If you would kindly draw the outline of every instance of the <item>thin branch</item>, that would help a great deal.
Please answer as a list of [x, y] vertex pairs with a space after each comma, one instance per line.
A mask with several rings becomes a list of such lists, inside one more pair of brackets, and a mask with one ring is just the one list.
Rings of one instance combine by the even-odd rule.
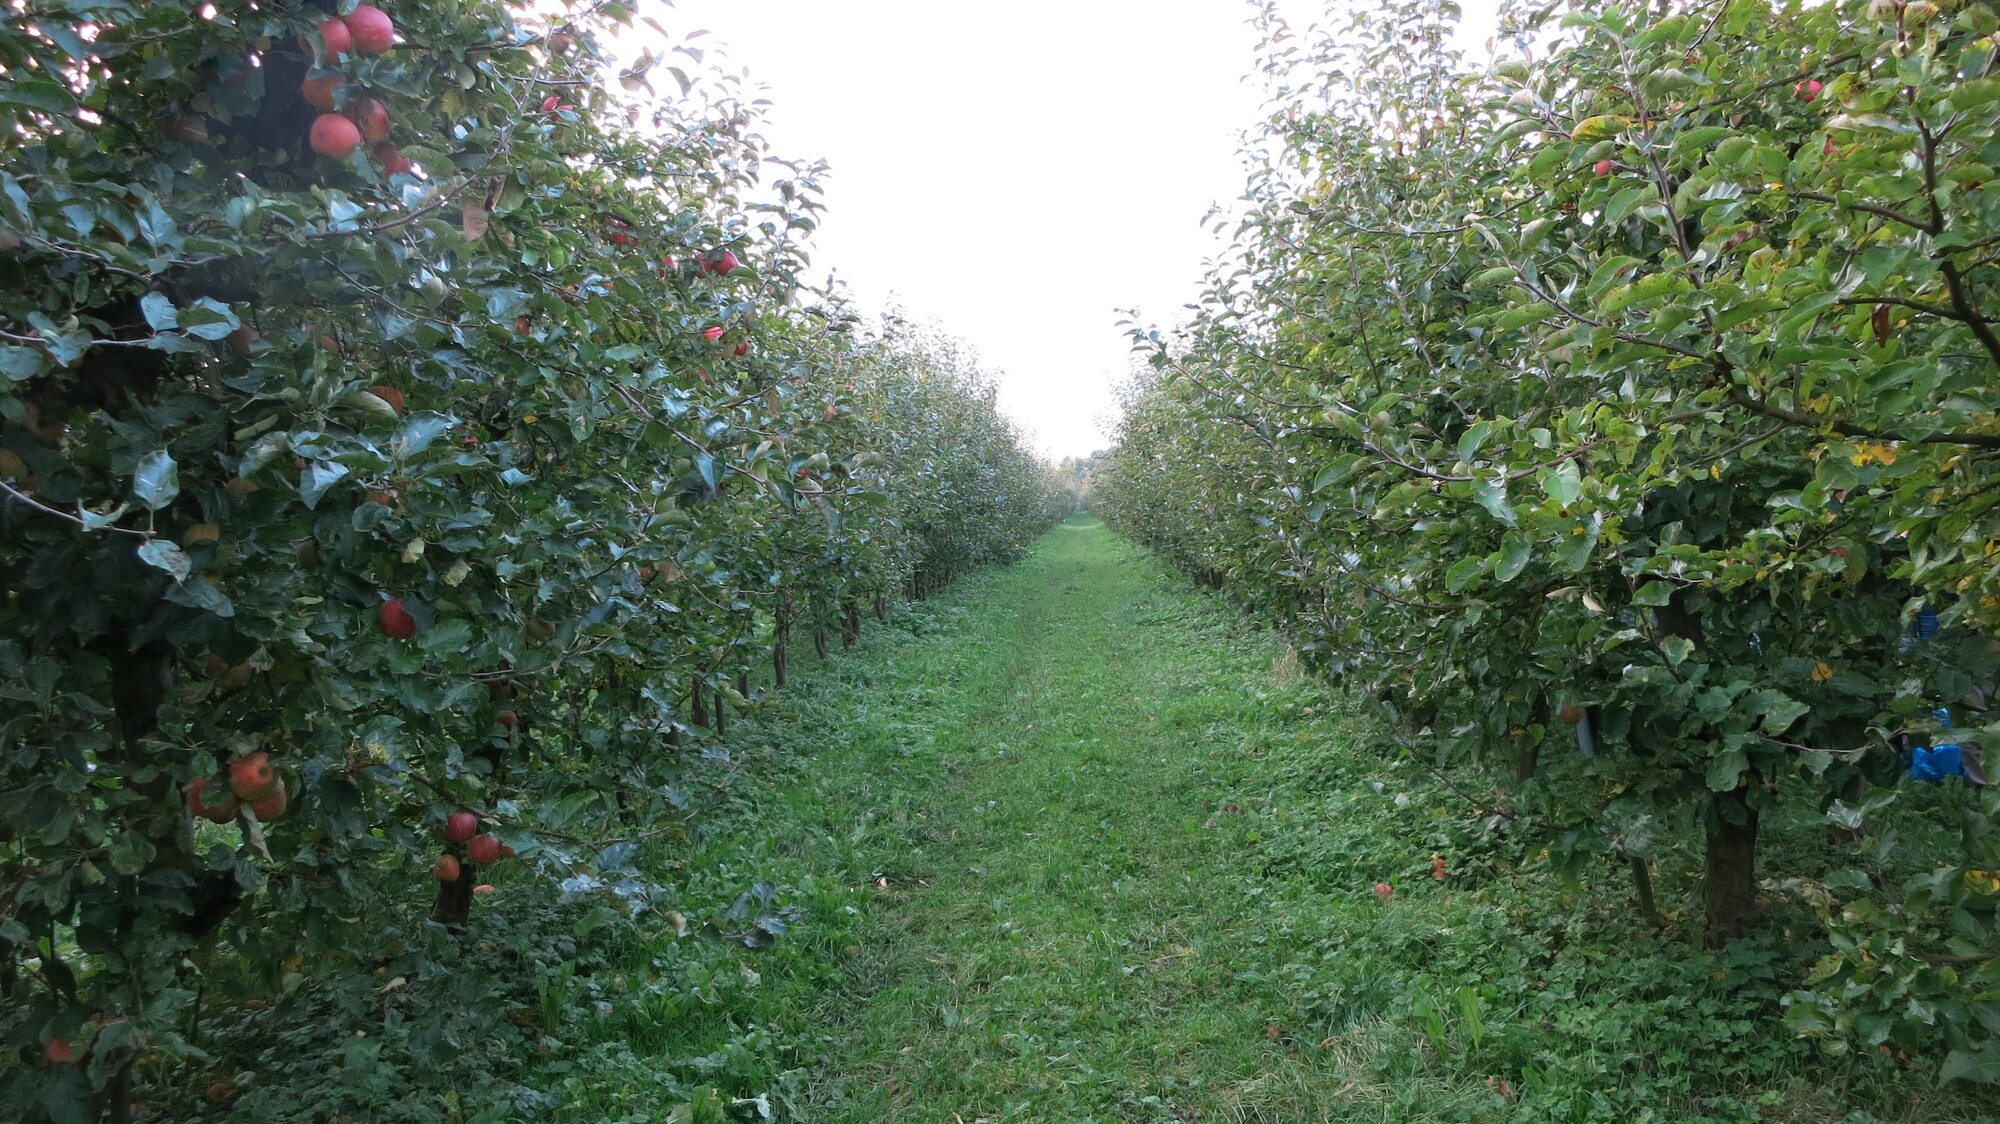
[[[6, 496], [31, 508], [67, 521], [86, 530], [92, 529], [82, 518], [49, 506], [18, 490], [5, 481], [0, 481], [0, 492], [4, 492]], [[155, 531], [126, 528], [113, 525], [107, 525], [101, 529], [149, 540], [158, 537]]]

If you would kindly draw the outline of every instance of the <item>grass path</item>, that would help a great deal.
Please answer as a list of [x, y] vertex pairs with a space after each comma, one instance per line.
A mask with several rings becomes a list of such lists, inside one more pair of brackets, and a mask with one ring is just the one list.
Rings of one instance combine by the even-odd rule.
[[[797, 916], [776, 946], [757, 952], [664, 934], [626, 950], [614, 980], [573, 981], [544, 1002], [566, 1047], [531, 1084], [561, 1090], [558, 1124], [654, 1124], [677, 1097], [695, 1096], [675, 1124], [775, 1118], [814, 1124], [1443, 1124], [1768, 1124], [1997, 1124], [1977, 1091], [1944, 1090], [1872, 1053], [1831, 1057], [1782, 1028], [1782, 998], [1823, 946], [1802, 908], [1723, 952], [1645, 926], [1614, 863], [1573, 886], [1550, 870], [1543, 840], [1493, 834], [1457, 795], [1383, 743], [1383, 731], [1295, 673], [1280, 641], [1248, 629], [1218, 601], [1173, 579], [1094, 520], [1073, 519], [1017, 566], [979, 575], [868, 635], [859, 649], [813, 665], [756, 720], [731, 729], [729, 769], [748, 778], [694, 840], [658, 851], [689, 911], [710, 916], [760, 878]], [[1690, 901], [1697, 853], [1667, 840], [1656, 879], [1666, 904]], [[1809, 816], [1792, 829], [1822, 839]]]
[[845, 966], [863, 999], [857, 1009], [827, 1012], [837, 1022], [829, 1121], [1103, 1120], [1166, 1119], [1305, 1121], [1340, 1119], [1338, 1073], [1304, 1064], [1254, 987], [1236, 980], [1246, 922], [1263, 890], [1214, 818], [1233, 816], [1207, 799], [1240, 783], [1270, 731], [1271, 647], [1244, 640], [1215, 607], [1165, 585], [1156, 568], [1091, 520], [1067, 523], [1035, 555], [948, 610], [937, 633], [882, 664], [874, 695], [898, 699], [896, 716], [863, 716], [822, 782], [822, 839], [843, 839], [876, 882], [868, 935]]

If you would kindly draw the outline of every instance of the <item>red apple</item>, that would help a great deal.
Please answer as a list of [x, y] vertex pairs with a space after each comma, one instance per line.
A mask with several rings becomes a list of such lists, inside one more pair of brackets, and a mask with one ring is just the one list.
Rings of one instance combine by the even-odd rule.
[[704, 338], [710, 341], [718, 341], [725, 333], [725, 329], [721, 326], [713, 326], [704, 330], [703, 334]]
[[388, 492], [375, 491], [368, 494], [365, 501], [387, 507], [393, 506], [393, 498]]
[[302, 81], [301, 96], [312, 107], [325, 111], [332, 111], [335, 106], [335, 93], [346, 81], [346, 76], [338, 74], [334, 74], [321, 77], [308, 77]]
[[252, 812], [261, 823], [270, 823], [283, 815], [288, 806], [288, 793], [280, 780], [270, 796], [251, 805]]
[[225, 343], [231, 352], [240, 357], [249, 357], [255, 343], [261, 339], [261, 335], [254, 329], [247, 325], [241, 325], [225, 336]]
[[378, 621], [380, 629], [384, 635], [397, 639], [410, 639], [415, 637], [419, 631], [417, 623], [411, 615], [404, 607], [403, 599], [397, 598], [384, 602], [380, 609]]
[[446, 821], [445, 836], [449, 842], [463, 842], [472, 838], [478, 833], [479, 827], [477, 816], [473, 813], [461, 811], [449, 814]]
[[347, 160], [361, 144], [361, 134], [354, 122], [339, 114], [323, 113], [315, 121], [310, 130], [310, 145], [315, 152], [331, 160], [342, 161]]
[[460, 864], [457, 858], [450, 855], [439, 855], [434, 862], [432, 876], [437, 882], [455, 882], [460, 876]]
[[1795, 94], [1802, 102], [1810, 103], [1816, 100], [1823, 88], [1822, 83], [1814, 78], [1801, 81], [1795, 85]]
[[380, 398], [400, 413], [405, 411], [405, 402], [402, 392], [396, 388], [384, 385], [368, 387], [369, 392]]
[[1613, 170], [1615, 166], [1612, 160], [1606, 159], [1602, 159], [1594, 164], [1593, 169], [1594, 173], [1600, 177], [1609, 175]]
[[467, 844], [467, 856], [474, 864], [487, 864], [497, 861], [500, 856], [500, 841], [490, 834], [480, 834], [471, 839]]
[[566, 32], [557, 32], [547, 38], [547, 46], [551, 53], [558, 55], [566, 55], [574, 46], [574, 37]]
[[749, 350], [749, 346], [746, 340], [737, 344], [733, 352], [735, 356], [740, 357], [746, 355]]
[[474, 887], [474, 894], [489, 894], [495, 892], [496, 887], [490, 884], [479, 884]]
[[73, 1051], [66, 1039], [60, 1036], [54, 1036], [47, 1044], [44, 1051], [46, 1059], [52, 1064], [62, 1065], [70, 1063], [74, 1057]]
[[670, 255], [663, 256], [662, 262], [665, 270], [671, 272], [678, 269], [678, 263], [674, 256]]
[[1391, 884], [1383, 882], [1374, 883], [1374, 892], [1380, 901], [1387, 902], [1391, 897], [1393, 893], [1393, 888]]
[[231, 789], [238, 798], [246, 802], [264, 801], [278, 791], [279, 783], [277, 774], [270, 764], [268, 754], [262, 751], [249, 754], [236, 760], [229, 767]]
[[392, 144], [382, 143], [375, 146], [373, 153], [377, 160], [382, 164], [385, 176], [392, 176], [398, 174], [412, 174], [415, 164]]
[[390, 17], [380, 9], [370, 4], [360, 4], [345, 19], [346, 26], [351, 35], [354, 47], [359, 53], [372, 55], [384, 53], [392, 48], [395, 35], [395, 27]]
[[703, 259], [701, 265], [702, 271], [725, 276], [736, 268], [740, 263], [732, 251], [724, 250], [718, 255], [712, 255]]
[[[354, 53], [354, 41], [348, 25], [339, 18], [330, 18], [314, 25], [325, 45], [325, 57], [331, 58]], [[306, 36], [300, 36], [301, 46], [308, 50], [313, 50], [310, 41]]]
[[519, 717], [517, 711], [510, 709], [505, 709], [497, 712], [495, 716], [496, 723], [504, 728], [511, 729], [515, 728], [519, 722]]
[[232, 822], [241, 806], [241, 800], [232, 793], [225, 795], [220, 803], [211, 804], [204, 800], [204, 794], [210, 778], [198, 778], [189, 785], [186, 791], [186, 803], [191, 813], [218, 824]]
[[376, 99], [367, 99], [350, 104], [342, 113], [357, 125], [362, 140], [372, 145], [385, 141], [390, 133], [390, 115], [386, 106]]

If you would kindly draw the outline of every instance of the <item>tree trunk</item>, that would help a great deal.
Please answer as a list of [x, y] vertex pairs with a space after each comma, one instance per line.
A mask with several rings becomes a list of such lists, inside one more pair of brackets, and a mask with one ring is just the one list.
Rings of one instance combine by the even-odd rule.
[[747, 670], [738, 674], [737, 681], [737, 690], [747, 703], [751, 695], [751, 676]]
[[823, 661], [830, 657], [826, 632], [823, 627], [815, 627], [813, 631], [813, 643], [818, 658]]
[[772, 661], [775, 686], [781, 689], [787, 685], [787, 669], [789, 636], [792, 620], [792, 604], [789, 594], [781, 594], [775, 616]]
[[451, 882], [439, 882], [431, 920], [446, 926], [453, 931], [461, 930], [469, 919], [474, 887], [477, 881], [477, 867], [469, 862], [461, 862], [459, 877]]
[[1657, 907], [1651, 876], [1649, 860], [1639, 856], [1628, 856], [1628, 862], [1634, 878], [1637, 902], [1641, 916], [1654, 928], [1665, 928], [1666, 922]]
[[693, 724], [703, 727], [710, 726], [705, 706], [704, 690], [701, 677], [697, 675], [692, 679], [690, 700], [690, 717]]
[[1718, 947], [1747, 933], [1756, 923], [1758, 888], [1755, 870], [1755, 855], [1760, 813], [1748, 803], [1748, 785], [1711, 796], [1703, 888], [1706, 923], [1705, 938], [1709, 947]]
[[857, 642], [860, 635], [862, 618], [858, 607], [854, 601], [850, 600], [843, 604], [842, 641], [844, 647], [851, 647]]

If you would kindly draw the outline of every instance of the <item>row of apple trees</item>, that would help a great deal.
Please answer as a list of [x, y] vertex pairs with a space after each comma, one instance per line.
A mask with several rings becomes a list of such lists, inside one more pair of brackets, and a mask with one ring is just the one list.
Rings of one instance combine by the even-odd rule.
[[[821, 169], [768, 156], [747, 97], [688, 41], [613, 63], [611, 43], [650, 29], [614, 1], [524, 8], [481, 0], [383, 4], [153, 0], [34, 0], [0, 19], [0, 836], [1, 1105], [7, 1119], [128, 1120], [135, 1095], [171, 1099], [225, 1064], [198, 1040], [203, 1017], [248, 995], [329, 993], [443, 1061], [482, 1031], [424, 988], [418, 937], [475, 922], [482, 867], [513, 861], [634, 913], [673, 905], [631, 868], [630, 830], [678, 815], [670, 768], [756, 692], [749, 672], [800, 636], [853, 638], [869, 610], [1019, 552], [1067, 506], [994, 406], [990, 389], [951, 347], [894, 325], [875, 329], [802, 280]], [[369, 972], [418, 983], [389, 994]], [[434, 902], [392, 889], [436, 885]]]
[[1628, 863], [1642, 910], [1656, 917], [1648, 861], [1673, 824], [1706, 838], [1697, 911], [1713, 943], [1747, 932], [1758, 920], [1758, 828], [1784, 798], [1827, 816], [1857, 868], [1791, 887], [1819, 905], [1834, 948], [1789, 1003], [1795, 1029], [1837, 1041], [1932, 1052], [1948, 1077], [2000, 1080], [2000, 840], [1994, 789], [1964, 801], [1948, 847], [1905, 881], [1871, 875], [1859, 857], [1894, 845], [1868, 829], [1898, 793], [1908, 748], [1978, 738], [1988, 718], [2000, 611], [2000, 49], [1990, 5], [1911, 2], [1557, 3], [1512, 10], [1500, 63], [1468, 75], [1449, 48], [1455, 4], [1402, 0], [1322, 38], [1293, 31], [1266, 11], [1275, 99], [1234, 243], [1185, 331], [1140, 334], [1151, 367], [1131, 388], [1117, 448], [1096, 471], [1096, 509], [1177, 566], [1282, 622], [1308, 658], [1387, 703], [1441, 765], [1490, 782], [1481, 806], [1548, 840], [1557, 863]]

